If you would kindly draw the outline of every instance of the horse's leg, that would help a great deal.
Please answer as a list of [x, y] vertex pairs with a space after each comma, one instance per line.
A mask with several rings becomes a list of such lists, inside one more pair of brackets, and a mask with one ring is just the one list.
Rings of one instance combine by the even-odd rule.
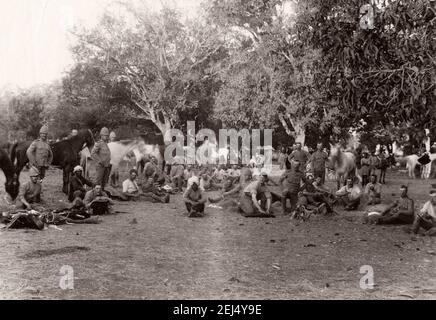
[[64, 193], [68, 195], [69, 177], [71, 169], [71, 166], [69, 165], [65, 165], [63, 169], [63, 187], [62, 189], [63, 193]]

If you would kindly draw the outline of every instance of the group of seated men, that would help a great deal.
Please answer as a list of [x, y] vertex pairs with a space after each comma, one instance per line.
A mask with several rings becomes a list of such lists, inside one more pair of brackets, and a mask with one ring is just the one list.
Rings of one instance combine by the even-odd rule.
[[[246, 216], [271, 215], [271, 207], [274, 202], [280, 202], [285, 215], [291, 213], [293, 218], [301, 214], [309, 214], [322, 212], [327, 214], [334, 212], [333, 205], [337, 203], [342, 204], [346, 210], [357, 210], [364, 196], [368, 199], [367, 204], [372, 205], [380, 204], [382, 196], [381, 185], [377, 181], [377, 176], [373, 175], [363, 191], [352, 179], [348, 179], [345, 186], [336, 192], [332, 192], [323, 185], [321, 176], [307, 175], [298, 160], [292, 160], [290, 169], [285, 171], [276, 182], [265, 173], [261, 173], [253, 166], [186, 166], [182, 164], [173, 165], [167, 172], [158, 169], [157, 163], [154, 159], [146, 165], [142, 179], [138, 182], [138, 172], [134, 169], [130, 170], [129, 176], [123, 183], [123, 194], [129, 199], [142, 199], [153, 202], [169, 203], [170, 196], [164, 187], [168, 183], [172, 189], [182, 192], [187, 211], [191, 217], [203, 216], [206, 202], [217, 203], [223, 206], [236, 205], [240, 213]], [[371, 216], [371, 222], [378, 224], [412, 224], [411, 232], [417, 233], [421, 227], [429, 234], [435, 234], [436, 213], [435, 215], [436, 191], [430, 193], [431, 198], [423, 207], [419, 213], [415, 213], [413, 200], [409, 198], [406, 186], [401, 186], [400, 198], [376, 215]], [[76, 165], [70, 178], [69, 197], [73, 208], [82, 209], [93, 214], [111, 213], [113, 202], [103, 190], [103, 186], [94, 184], [83, 176], [83, 169]], [[32, 167], [29, 171], [30, 180], [21, 186], [16, 208], [31, 209], [41, 201], [41, 186], [38, 170]], [[219, 195], [207, 197], [205, 191], [219, 190]], [[272, 192], [268, 185], [280, 186], [281, 192]], [[287, 207], [288, 198], [291, 206]]]

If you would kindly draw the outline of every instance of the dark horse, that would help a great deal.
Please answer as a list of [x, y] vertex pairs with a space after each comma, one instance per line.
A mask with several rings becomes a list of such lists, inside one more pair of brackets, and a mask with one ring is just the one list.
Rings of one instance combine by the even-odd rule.
[[19, 181], [18, 176], [15, 170], [15, 168], [6, 151], [2, 149], [0, 149], [0, 167], [2, 170], [6, 178], [5, 187], [6, 192], [7, 192], [12, 199], [13, 200], [15, 200], [18, 195], [19, 191]]
[[[92, 132], [89, 130], [82, 130], [75, 136], [68, 139], [57, 142], [51, 145], [51, 147], [53, 154], [53, 160], [51, 165], [61, 168], [63, 171], [63, 192], [67, 194], [68, 192], [69, 178], [74, 166], [79, 165], [80, 162], [79, 153], [85, 146], [91, 149], [95, 143]], [[26, 141], [14, 144], [11, 151], [11, 159], [13, 163], [16, 161], [17, 174], [19, 175], [24, 166], [28, 163], [27, 150], [32, 142]]]

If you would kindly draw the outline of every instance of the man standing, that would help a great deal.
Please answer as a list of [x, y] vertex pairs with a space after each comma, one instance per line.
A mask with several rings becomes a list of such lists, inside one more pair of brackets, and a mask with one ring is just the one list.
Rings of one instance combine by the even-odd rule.
[[295, 160], [291, 162], [291, 168], [285, 171], [285, 173], [280, 177], [279, 182], [282, 186], [282, 206], [283, 214], [287, 216], [286, 204], [287, 206], [287, 199], [289, 199], [291, 203], [291, 213], [295, 210], [298, 200], [298, 194], [300, 190], [301, 184], [305, 179], [304, 175], [299, 168], [301, 165], [299, 161]]
[[48, 131], [48, 127], [44, 125], [40, 130], [40, 138], [32, 142], [26, 153], [29, 160], [30, 165], [36, 168], [39, 172], [41, 181], [45, 176], [45, 172], [51, 163], [53, 159], [53, 154], [49, 145], [47, 142]]
[[289, 157], [289, 161], [294, 160], [299, 162], [300, 164], [299, 169], [301, 172], [305, 172], [306, 167], [308, 159], [308, 154], [306, 151], [302, 150], [302, 144], [299, 142], [298, 141], [295, 145], [295, 150], [291, 153]]
[[109, 179], [111, 168], [110, 159], [111, 161], [111, 153], [109, 148], [107, 144], [109, 140], [109, 130], [105, 127], [103, 127], [100, 132], [101, 140], [96, 143], [91, 153], [91, 157], [96, 163], [96, 174], [97, 172], [96, 184], [101, 186], [103, 190]]
[[323, 147], [322, 143], [318, 143], [317, 145], [317, 149], [312, 155], [311, 159], [313, 171], [315, 177], [321, 177], [321, 183], [324, 184], [325, 182], [325, 172], [326, 170], [325, 165], [328, 159], [328, 155], [327, 153], [323, 151]]

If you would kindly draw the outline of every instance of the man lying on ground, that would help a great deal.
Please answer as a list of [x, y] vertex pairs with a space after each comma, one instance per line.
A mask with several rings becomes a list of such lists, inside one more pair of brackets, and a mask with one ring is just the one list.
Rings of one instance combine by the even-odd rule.
[[41, 199], [42, 189], [40, 181], [40, 174], [36, 168], [30, 167], [29, 174], [30, 180], [21, 186], [16, 204], [16, 209], [34, 209], [37, 205], [41, 203]]
[[353, 179], [347, 179], [347, 181], [346, 185], [336, 192], [336, 196], [338, 197], [338, 200], [342, 202], [345, 207], [345, 210], [349, 211], [353, 210], [357, 210], [358, 206], [359, 207], [362, 195], [362, 191], [358, 185], [353, 183]]
[[408, 186], [402, 185], [400, 189], [400, 199], [394, 202], [390, 205], [382, 212], [380, 216], [376, 218], [375, 223], [378, 224], [412, 224], [414, 220], [414, 201], [408, 197]]
[[83, 201], [87, 209], [90, 211], [91, 215], [97, 215], [112, 214], [113, 212], [112, 206], [114, 203], [102, 189], [101, 185], [96, 184], [93, 189], [87, 192]]
[[373, 174], [370, 178], [370, 182], [365, 186], [365, 189], [364, 194], [368, 196], [369, 199], [367, 204], [369, 205], [373, 205], [380, 204], [381, 202], [381, 187], [382, 187], [381, 183], [377, 183], [377, 175]]
[[72, 173], [70, 180], [69, 195], [69, 199], [70, 203], [72, 201], [78, 196], [82, 199], [84, 199], [86, 192], [85, 185], [93, 189], [94, 185], [91, 181], [86, 179], [83, 175], [83, 168], [80, 166], [76, 166], [73, 170], [73, 175]]
[[205, 204], [207, 199], [203, 192], [199, 187], [199, 178], [195, 176], [190, 178], [188, 182], [189, 186], [183, 195], [184, 203], [185, 201], [186, 208], [189, 214], [189, 217], [203, 217], [204, 215]]

